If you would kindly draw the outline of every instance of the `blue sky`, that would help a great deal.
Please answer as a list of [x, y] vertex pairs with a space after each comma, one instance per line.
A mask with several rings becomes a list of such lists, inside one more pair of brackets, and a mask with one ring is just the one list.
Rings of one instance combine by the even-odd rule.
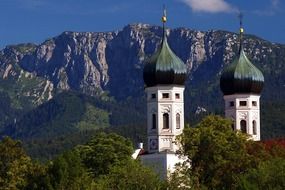
[[256, 35], [272, 42], [277, 42], [285, 44], [285, 0], [0, 0], [0, 49], [7, 45], [29, 42], [40, 43], [46, 39], [58, 35], [64, 31], [111, 31], [120, 29], [130, 23], [146, 23], [160, 25], [160, 20], [162, 12], [162, 5], [165, 4], [167, 8], [168, 20], [167, 25], [171, 28], [180, 27], [184, 27], [202, 30], [218, 29], [232, 31], [238, 31], [238, 24], [237, 13], [240, 9], [244, 14], [244, 24], [245, 32]]

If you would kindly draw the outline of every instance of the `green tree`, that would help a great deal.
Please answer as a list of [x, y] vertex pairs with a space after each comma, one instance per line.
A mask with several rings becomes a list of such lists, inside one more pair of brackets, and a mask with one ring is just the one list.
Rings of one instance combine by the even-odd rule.
[[91, 189], [92, 185], [92, 180], [87, 171], [81, 160], [79, 152], [76, 150], [69, 151], [59, 156], [55, 159], [49, 162], [44, 166], [32, 161], [30, 157], [26, 155], [26, 154], [20, 142], [21, 141], [15, 141], [8, 137], [5, 137], [0, 143], [0, 189], [3, 190], [63, 190], [67, 189], [74, 190], [80, 190], [78, 189], [86, 190]]
[[267, 190], [281, 190], [285, 189], [285, 159], [281, 158], [275, 158], [268, 160], [261, 163], [258, 167], [259, 168], [253, 168], [246, 173], [246, 174], [241, 176], [241, 178], [239, 182], [239, 189], [248, 190], [254, 190], [258, 189]]
[[79, 147], [80, 152], [83, 160], [83, 162], [88, 169], [93, 175], [94, 177], [98, 177], [100, 175], [104, 175], [109, 173], [111, 168], [116, 165], [122, 165], [127, 161], [131, 159], [131, 155], [133, 152], [132, 143], [128, 140], [121, 136], [112, 133], [110, 134], [102, 133], [98, 133], [92, 138], [90, 142], [85, 145]]
[[239, 177], [239, 176], [254, 166], [260, 161], [248, 153], [248, 145], [254, 143], [248, 139], [248, 137], [241, 133], [231, 130], [231, 121], [218, 116], [211, 115], [205, 118], [194, 128], [185, 128], [183, 135], [179, 138], [182, 144], [182, 148], [179, 153], [188, 157], [188, 162], [192, 167], [184, 168], [186, 172], [185, 178], [191, 178], [192, 184], [192, 188], [197, 189], [202, 189], [206, 188], [211, 189], [236, 189]]
[[26, 190], [54, 190], [54, 189], [51, 184], [50, 181], [49, 177], [47, 173], [47, 166], [36, 163], [33, 163], [33, 167], [32, 168], [31, 167], [27, 176], [27, 184], [21, 189]]
[[50, 184], [50, 181], [47, 175], [46, 170], [47, 172], [47, 167], [32, 161], [30, 157], [26, 153], [22, 147], [21, 141], [15, 141], [8, 137], [4, 137], [0, 144], [0, 189], [3, 190], [37, 190], [41, 189], [46, 190], [53, 190]]
[[48, 178], [51, 184], [52, 189], [57, 190], [63, 190], [67, 189], [72, 190], [77, 190], [82, 189], [86, 190], [91, 188], [92, 180], [88, 174], [86, 169], [83, 164], [78, 151], [77, 150], [74, 150], [66, 152], [59, 156], [48, 164]]
[[161, 189], [163, 188], [165, 184], [161, 181], [158, 175], [154, 173], [151, 169], [148, 168], [143, 166], [140, 162], [133, 160], [128, 160], [122, 165], [121, 166], [117, 165], [113, 166], [110, 170], [109, 174], [101, 176], [96, 182], [96, 189], [102, 189], [125, 190], [129, 190], [127, 189], [138, 190]]
[[25, 151], [24, 151], [20, 142], [21, 141], [15, 141], [8, 137], [4, 137], [4, 138], [0, 143], [0, 189], [5, 190], [13, 190], [22, 189], [27, 185], [28, 181], [28, 177], [31, 173], [29, 172], [33, 170], [33, 165], [30, 157], [26, 155]]

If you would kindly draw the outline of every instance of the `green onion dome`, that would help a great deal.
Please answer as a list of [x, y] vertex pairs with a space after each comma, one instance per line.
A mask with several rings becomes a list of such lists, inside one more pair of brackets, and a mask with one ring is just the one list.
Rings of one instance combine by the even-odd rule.
[[264, 83], [264, 77], [261, 71], [253, 65], [247, 57], [244, 51], [243, 46], [243, 36], [244, 30], [242, 26], [242, 20], [243, 16], [241, 12], [239, 15], [240, 21], [240, 37], [239, 35], [240, 45], [238, 57], [234, 60], [232, 64], [225, 68], [221, 76], [220, 81], [220, 85], [221, 89], [224, 94], [224, 95], [239, 94], [260, 94], [262, 90]]
[[186, 78], [186, 73], [187, 71], [186, 66], [180, 58], [175, 55], [175, 54], [170, 48], [168, 44], [166, 35], [164, 35], [161, 45], [161, 46], [157, 51], [149, 60], [145, 65], [143, 72], [143, 75], [144, 81], [147, 87], [149, 87], [159, 85], [168, 85], [172, 84], [179, 85], [184, 85]]
[[242, 45], [241, 45], [238, 56], [234, 61], [234, 62], [224, 69], [220, 79], [220, 86], [222, 91], [224, 95], [239, 94], [260, 94], [262, 90], [264, 83], [264, 77], [261, 71], [253, 65], [247, 57], [243, 49]]

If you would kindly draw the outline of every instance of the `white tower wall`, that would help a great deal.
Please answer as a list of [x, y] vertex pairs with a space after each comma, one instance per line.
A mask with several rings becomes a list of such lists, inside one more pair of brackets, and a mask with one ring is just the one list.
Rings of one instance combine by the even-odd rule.
[[146, 88], [147, 100], [147, 124], [148, 146], [148, 151], [151, 153], [160, 152], [166, 150], [174, 152], [178, 151], [178, 146], [174, 143], [176, 136], [182, 134], [184, 127], [184, 87], [176, 85], [169, 85], [165, 86], [161, 85]]
[[249, 134], [254, 141], [260, 141], [260, 102], [259, 104], [260, 95], [244, 94], [235, 94], [231, 95], [226, 95], [224, 96], [225, 104], [225, 116], [228, 118], [232, 119], [234, 123], [233, 125], [233, 129], [236, 130], [240, 130], [245, 133]]

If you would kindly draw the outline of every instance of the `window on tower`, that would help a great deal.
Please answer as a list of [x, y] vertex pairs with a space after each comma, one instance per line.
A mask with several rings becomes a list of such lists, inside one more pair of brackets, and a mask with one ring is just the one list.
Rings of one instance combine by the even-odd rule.
[[240, 128], [242, 133], [247, 133], [247, 124], [245, 120], [241, 120], [240, 123]]
[[169, 114], [168, 113], [164, 113], [163, 116], [163, 129], [169, 129]]
[[230, 107], [234, 107], [234, 101], [230, 101]]
[[162, 93], [162, 98], [165, 99], [169, 98], [169, 93]]
[[253, 129], [253, 135], [256, 135], [257, 134], [257, 130], [256, 121], [254, 120], [252, 121]]
[[252, 106], [257, 106], [257, 101], [252, 101]]
[[180, 99], [180, 94], [179, 93], [175, 93], [175, 97], [176, 99]]
[[241, 101], [239, 102], [240, 106], [247, 106], [247, 101]]
[[156, 129], [156, 114], [152, 114], [152, 129]]
[[180, 129], [180, 114], [178, 112], [176, 115], [176, 129]]
[[156, 99], [156, 94], [154, 93], [152, 94], [151, 95], [151, 99]]

